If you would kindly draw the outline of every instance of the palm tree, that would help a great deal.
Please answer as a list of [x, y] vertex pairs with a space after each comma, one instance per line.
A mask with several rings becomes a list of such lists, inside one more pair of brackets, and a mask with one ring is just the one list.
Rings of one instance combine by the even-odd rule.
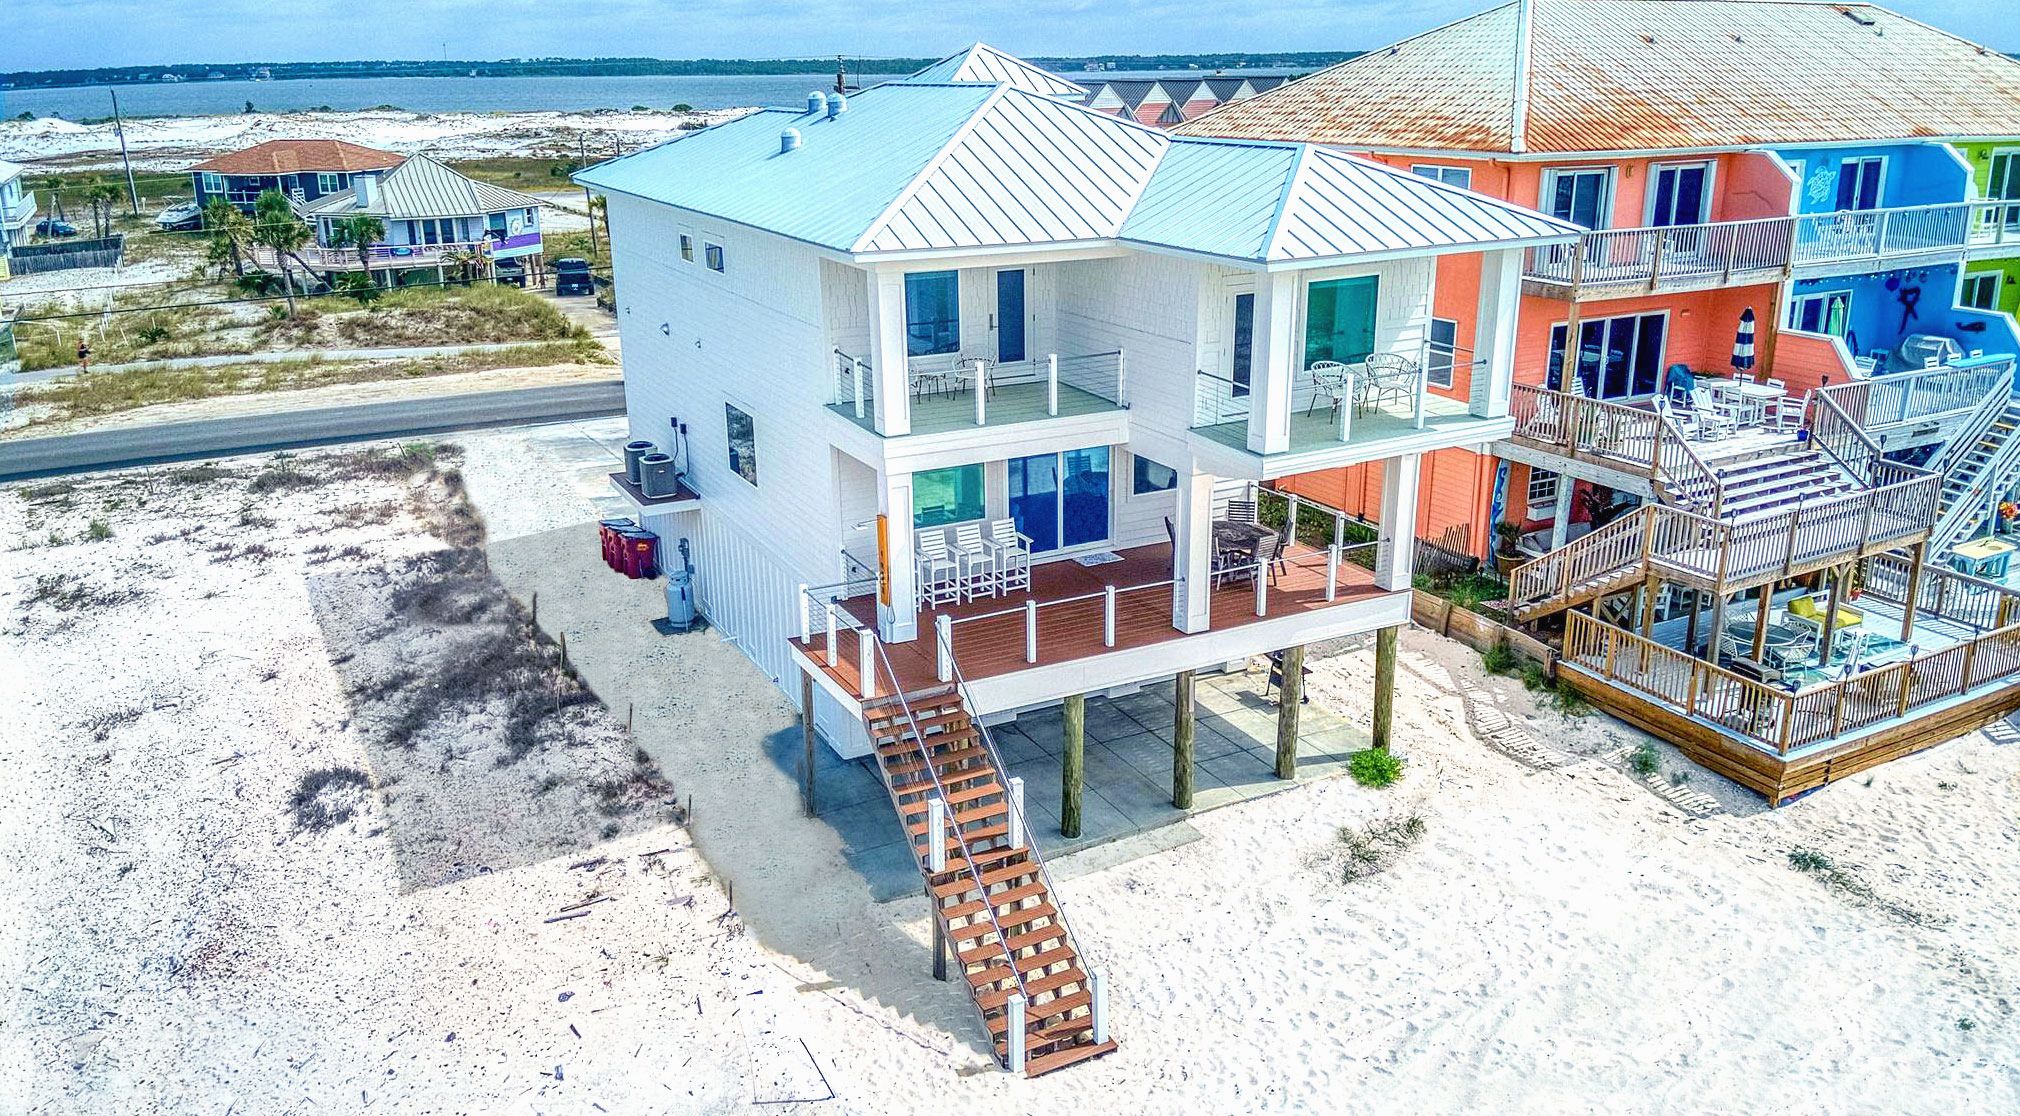
[[443, 266], [454, 271], [457, 281], [466, 285], [480, 274], [487, 257], [479, 245], [449, 247], [440, 257]]
[[353, 246], [360, 262], [360, 270], [370, 277], [370, 247], [384, 240], [386, 233], [385, 225], [379, 218], [367, 215], [357, 215], [334, 221], [332, 228], [332, 238], [337, 246]]
[[208, 233], [207, 261], [221, 269], [228, 264], [239, 278], [245, 277], [245, 258], [250, 245], [253, 231], [252, 222], [232, 204], [222, 198], [208, 203], [203, 212], [204, 226]]
[[[315, 275], [316, 270], [300, 256], [300, 250], [313, 239], [308, 225], [297, 216], [289, 198], [277, 190], [268, 189], [257, 198], [251, 235], [253, 242], [270, 250], [280, 268], [288, 300], [290, 318], [294, 313], [294, 294], [290, 261], [299, 266], [308, 274]], [[320, 277], [326, 285], [332, 281], [326, 273]]]

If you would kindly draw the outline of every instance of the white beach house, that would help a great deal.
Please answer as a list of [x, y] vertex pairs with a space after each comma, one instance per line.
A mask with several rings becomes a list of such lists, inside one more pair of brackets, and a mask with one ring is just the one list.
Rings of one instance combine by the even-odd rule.
[[[1039, 1072], [1106, 1049], [1097, 976], [1078, 982], [1070, 947], [993, 925], [998, 916], [1049, 922], [1031, 907], [984, 904], [975, 888], [1044, 888], [1029, 832], [983, 726], [1029, 710], [1127, 689], [1325, 640], [1407, 622], [1420, 455], [1506, 437], [1520, 260], [1526, 248], [1569, 240], [1577, 229], [1519, 207], [1310, 145], [1182, 139], [1074, 105], [1000, 64], [995, 82], [906, 79], [849, 98], [811, 93], [804, 107], [768, 110], [588, 169], [578, 179], [607, 197], [632, 436], [674, 455], [685, 487], [662, 498], [620, 481], [646, 526], [691, 546], [699, 610], [810, 711], [809, 727], [844, 755], [874, 754], [901, 813], [921, 836], [949, 808], [942, 843], [919, 837], [914, 849], [957, 949], [1007, 1066]], [[1304, 470], [1380, 461], [1385, 494], [1380, 522], [1364, 526], [1306, 508], [1302, 542], [1255, 524], [1283, 509], [1264, 483]], [[1486, 281], [1461, 330], [1432, 344], [1434, 258], [1451, 252], [1483, 256]], [[1034, 1022], [1021, 1044], [1006, 1038], [1013, 991]], [[1062, 824], [1078, 814], [1076, 781], [1063, 788]]]

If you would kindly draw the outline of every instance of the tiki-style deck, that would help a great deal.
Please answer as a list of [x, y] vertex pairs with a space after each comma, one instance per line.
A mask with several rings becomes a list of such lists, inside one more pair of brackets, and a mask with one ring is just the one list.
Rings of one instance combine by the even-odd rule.
[[[1033, 565], [1031, 591], [921, 610], [918, 639], [884, 646], [892, 667], [907, 692], [939, 683], [935, 622], [942, 614], [952, 619], [953, 650], [963, 676], [971, 683], [1030, 670], [1192, 638], [1208, 639], [1212, 633], [1189, 635], [1172, 626], [1173, 599], [1171, 546], [1160, 544], [1120, 550], [1117, 560], [1089, 566], [1070, 559]], [[1335, 599], [1326, 600], [1328, 551], [1294, 545], [1264, 601], [1265, 616], [1257, 616], [1257, 593], [1248, 581], [1228, 582], [1210, 594], [1211, 633], [1391, 597], [1375, 585], [1371, 570], [1347, 561], [1338, 563]], [[842, 630], [833, 663], [829, 663], [822, 622], [816, 619], [811, 640], [794, 642], [807, 658], [850, 694], [861, 693], [855, 636]], [[875, 598], [866, 594], [840, 603], [859, 624], [875, 629]], [[1025, 602], [1038, 601], [1036, 661], [1027, 660]], [[1105, 589], [1116, 587], [1114, 646], [1105, 645]]]

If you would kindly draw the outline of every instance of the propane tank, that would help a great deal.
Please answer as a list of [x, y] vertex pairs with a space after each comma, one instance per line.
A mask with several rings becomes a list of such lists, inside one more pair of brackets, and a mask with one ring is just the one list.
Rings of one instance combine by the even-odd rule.
[[679, 563], [670, 566], [666, 572], [667, 621], [669, 628], [685, 632], [691, 630], [696, 620], [696, 609], [693, 594], [693, 570], [689, 555], [689, 540], [684, 538], [678, 541]]

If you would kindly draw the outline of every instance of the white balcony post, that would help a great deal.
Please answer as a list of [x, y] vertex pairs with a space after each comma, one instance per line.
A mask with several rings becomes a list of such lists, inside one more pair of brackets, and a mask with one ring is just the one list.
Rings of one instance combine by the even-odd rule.
[[1026, 1028], [1026, 998], [1021, 992], [1012, 992], [1006, 1002], [1006, 1045], [1008, 1069], [1015, 1074], [1025, 1070], [1026, 1050], [1025, 1032]]
[[986, 426], [986, 386], [988, 379], [988, 368], [986, 362], [978, 360], [973, 365], [974, 379], [973, 385], [974, 399], [974, 423], [978, 426]]
[[1425, 427], [1428, 390], [1428, 366], [1421, 363], [1417, 375], [1413, 420], [1415, 429], [1421, 430]]
[[1343, 395], [1338, 406], [1338, 440], [1343, 443], [1349, 442], [1351, 435], [1352, 418], [1355, 402], [1356, 374], [1350, 371], [1344, 374], [1342, 390]]
[[1116, 356], [1117, 370], [1116, 393], [1116, 404], [1121, 405], [1126, 405], [1126, 350], [1118, 348]]
[[917, 638], [918, 602], [913, 502], [913, 476], [909, 473], [886, 473], [881, 476], [878, 509], [882, 532], [881, 549], [877, 557], [883, 574], [878, 587], [888, 586], [888, 596], [879, 592], [877, 617], [879, 634], [886, 642], [901, 643]]
[[1267, 616], [1267, 563], [1258, 562], [1252, 571], [1254, 591], [1254, 614], [1258, 617]]
[[908, 364], [904, 276], [902, 270], [891, 269], [865, 271], [868, 285], [872, 356], [874, 416], [876, 432], [889, 438], [911, 433], [910, 380]]
[[1027, 837], [1024, 822], [1025, 787], [1022, 776], [1012, 776], [1008, 782], [1008, 794], [1010, 807], [1007, 823], [1007, 839], [1009, 847], [1013, 849], [1024, 849]]
[[1116, 618], [1117, 588], [1112, 584], [1104, 587], [1104, 647], [1114, 647], [1116, 640]]
[[837, 665], [839, 660], [838, 637], [838, 622], [834, 606], [830, 603], [826, 608], [826, 657], [827, 665], [833, 666]]
[[857, 629], [858, 650], [859, 694], [864, 699], [875, 697], [877, 693], [875, 644], [876, 636], [875, 632], [867, 627]]
[[942, 683], [952, 681], [953, 675], [952, 646], [952, 618], [945, 613], [935, 615], [937, 677]]
[[1025, 658], [1027, 663], [1036, 663], [1038, 659], [1038, 602], [1034, 599], [1027, 599], [1024, 604]]
[[1482, 253], [1480, 293], [1477, 304], [1473, 343], [1474, 360], [1470, 371], [1469, 413], [1477, 417], [1498, 418], [1508, 415], [1512, 387], [1517, 323], [1521, 293], [1521, 262], [1518, 248]]
[[1175, 540], [1172, 575], [1174, 582], [1172, 626], [1189, 634], [1207, 631], [1210, 626], [1210, 596], [1212, 588], [1212, 559], [1214, 550], [1212, 532], [1214, 476], [1181, 466], [1176, 489], [1176, 514], [1173, 521]]
[[811, 643], [811, 620], [808, 587], [807, 583], [799, 583], [796, 592], [796, 601], [801, 643]]
[[1048, 354], [1047, 361], [1047, 415], [1056, 416], [1058, 412], [1058, 358], [1057, 353]]
[[1879, 211], [1875, 231], [1875, 254], [1884, 256], [1887, 252], [1887, 235], [1889, 231], [1892, 214], [1891, 210], [1883, 209]]
[[1298, 275], [1290, 271], [1257, 275], [1254, 313], [1250, 407], [1247, 446], [1252, 453], [1281, 453], [1289, 448], [1292, 401], [1302, 348], [1296, 336]]
[[1091, 1021], [1094, 1042], [1098, 1045], [1109, 1041], [1107, 993], [1107, 983], [1104, 970], [1090, 970], [1089, 977], [1091, 1000]]
[[1337, 599], [1337, 577], [1341, 556], [1341, 546], [1336, 542], [1329, 547], [1327, 566], [1327, 582], [1325, 598], [1329, 603]]
[[942, 797], [935, 795], [928, 801], [928, 866], [930, 871], [936, 873], [946, 872], [947, 867], [946, 831], [947, 823], [946, 803]]
[[1378, 587], [1391, 592], [1409, 589], [1411, 585], [1421, 457], [1415, 453], [1386, 459], [1382, 462], [1383, 484], [1375, 581]]
[[863, 379], [864, 365], [860, 359], [851, 357], [852, 370], [854, 413], [856, 418], [861, 420], [865, 415], [865, 396]]

